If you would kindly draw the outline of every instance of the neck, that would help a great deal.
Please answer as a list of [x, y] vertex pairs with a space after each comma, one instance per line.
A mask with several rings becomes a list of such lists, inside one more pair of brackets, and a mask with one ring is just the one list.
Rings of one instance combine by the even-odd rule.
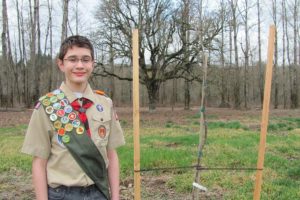
[[77, 83], [79, 84], [75, 83], [72, 83], [68, 81], [65, 81], [65, 83], [69, 89], [73, 92], [84, 93], [85, 90], [88, 84], [89, 83]]

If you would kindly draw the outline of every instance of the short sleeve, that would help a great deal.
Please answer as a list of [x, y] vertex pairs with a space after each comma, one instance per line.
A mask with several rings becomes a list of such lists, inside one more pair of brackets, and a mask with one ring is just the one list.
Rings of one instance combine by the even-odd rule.
[[121, 127], [120, 123], [118, 119], [118, 117], [113, 107], [110, 109], [112, 110], [111, 115], [111, 129], [108, 142], [107, 148], [110, 149], [114, 149], [125, 144], [125, 141], [123, 131]]
[[51, 134], [53, 130], [50, 121], [47, 116], [44, 110], [43, 106], [39, 106], [38, 108], [33, 111], [29, 124], [25, 137], [25, 139], [22, 147], [21, 152], [27, 154], [45, 159], [48, 159], [49, 156], [51, 151]]

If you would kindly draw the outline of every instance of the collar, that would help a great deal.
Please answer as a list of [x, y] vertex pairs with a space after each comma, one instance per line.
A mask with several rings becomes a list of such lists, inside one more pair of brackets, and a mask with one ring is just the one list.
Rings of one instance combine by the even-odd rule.
[[[70, 103], [77, 99], [77, 98], [74, 93], [65, 83], [66, 82], [62, 82], [62, 83], [60, 87], [60, 88], [65, 94]], [[84, 92], [83, 93], [83, 97], [88, 99], [92, 101], [94, 103], [96, 102], [95, 95], [89, 84], [88, 84]]]

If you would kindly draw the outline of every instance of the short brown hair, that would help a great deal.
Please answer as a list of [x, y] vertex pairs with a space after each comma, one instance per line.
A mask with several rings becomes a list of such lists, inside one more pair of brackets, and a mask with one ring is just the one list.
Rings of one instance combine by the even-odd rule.
[[92, 59], [94, 60], [94, 50], [93, 46], [88, 38], [87, 38], [83, 36], [78, 35], [74, 35], [67, 38], [63, 41], [60, 47], [60, 49], [58, 57], [61, 60], [63, 60], [65, 55], [66, 55], [67, 51], [74, 46], [82, 48], [86, 48], [90, 50], [91, 52]]

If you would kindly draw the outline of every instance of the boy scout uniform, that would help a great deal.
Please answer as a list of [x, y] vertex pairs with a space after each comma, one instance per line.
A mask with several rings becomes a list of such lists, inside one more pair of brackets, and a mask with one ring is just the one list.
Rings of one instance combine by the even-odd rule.
[[[55, 188], [62, 185], [65, 186], [80, 186], [84, 187], [95, 184], [85, 172], [84, 172], [65, 146], [57, 132], [54, 126], [56, 126], [55, 122], [51, 122], [44, 108], [38, 103], [33, 113], [28, 128], [23, 146], [21, 151], [24, 153], [39, 157], [47, 160], [47, 180], [50, 187]], [[101, 154], [105, 162], [107, 169], [109, 162], [107, 156], [107, 149], [114, 149], [125, 144], [125, 142], [122, 129], [113, 108], [111, 99], [103, 95], [95, 93], [91, 88], [89, 84], [82, 96], [92, 101], [93, 105], [85, 111], [86, 113], [89, 125], [92, 140]], [[77, 99], [74, 93], [62, 82], [60, 89], [65, 95], [67, 99], [70, 103]]]

